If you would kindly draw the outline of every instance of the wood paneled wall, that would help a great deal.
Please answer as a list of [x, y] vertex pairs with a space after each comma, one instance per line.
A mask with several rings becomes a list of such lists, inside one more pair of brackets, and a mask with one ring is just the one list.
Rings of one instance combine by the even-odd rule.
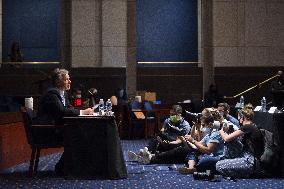
[[[199, 103], [203, 100], [202, 79], [202, 67], [186, 66], [184, 67], [137, 67], [137, 90], [153, 91], [157, 93], [157, 98], [166, 104], [173, 104], [183, 100], [190, 99]], [[284, 67], [219, 67], [215, 69], [215, 81], [218, 86], [220, 93], [226, 96], [233, 96], [246, 89], [255, 85], [276, 74], [277, 70], [284, 70]], [[97, 88], [99, 92], [98, 96], [105, 99], [109, 98], [117, 88], [126, 88], [126, 68], [72, 68], [70, 72], [72, 83], [72, 88], [81, 88], [88, 89], [92, 87]], [[45, 79], [51, 70], [17, 69], [8, 70], [4, 69], [0, 69], [0, 95], [31, 96], [40, 96], [40, 92], [39, 82]], [[258, 89], [244, 95], [247, 102], [251, 102], [257, 106], [262, 96], [266, 96], [269, 102], [271, 99], [269, 82]], [[229, 104], [234, 104], [240, 99], [232, 99]]]

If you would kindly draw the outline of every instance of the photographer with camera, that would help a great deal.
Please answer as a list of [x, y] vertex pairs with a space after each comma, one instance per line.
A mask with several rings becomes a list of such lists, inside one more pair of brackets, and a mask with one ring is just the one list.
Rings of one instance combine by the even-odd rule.
[[233, 132], [229, 134], [226, 132], [224, 128], [220, 130], [220, 134], [223, 139], [226, 143], [234, 140], [242, 136], [242, 142], [244, 146], [242, 154], [240, 156], [233, 159], [227, 159], [221, 160], [217, 162], [216, 167], [217, 171], [223, 175], [238, 178], [248, 178], [254, 174], [258, 174], [262, 171], [258, 165], [255, 160], [260, 158], [261, 154], [263, 153], [263, 149], [264, 143], [261, 132], [253, 122], [253, 116], [254, 114], [251, 108], [245, 107], [239, 111], [238, 116], [241, 125], [240, 129]]
[[219, 103], [218, 106], [217, 111], [218, 109], [218, 111], [221, 115], [222, 117], [223, 115], [223, 118], [237, 126], [239, 129], [239, 121], [235, 118], [229, 114], [230, 110], [230, 106], [226, 103]]
[[[154, 157], [154, 154], [158, 154], [164, 152], [169, 151], [178, 147], [182, 145], [182, 142], [177, 140], [178, 136], [183, 136], [187, 134], [191, 131], [191, 127], [189, 123], [182, 117], [182, 107], [179, 105], [173, 105], [173, 106], [170, 112], [170, 117], [165, 120], [162, 128], [158, 136], [150, 140], [148, 146], [143, 149], [142, 149], [136, 154], [135, 152], [129, 151], [128, 154], [129, 159], [133, 161], [138, 161], [142, 163], [146, 164], [150, 163], [151, 158]], [[162, 157], [155, 163], [163, 162], [167, 161], [171, 159], [166, 156], [169, 154], [171, 155], [173, 153], [169, 153], [167, 154], [163, 154], [166, 155]], [[184, 153], [181, 151], [187, 151], [187, 149], [183, 149], [179, 152]], [[174, 153], [173, 156], [177, 157]]]
[[[178, 169], [178, 171], [182, 174], [191, 174], [197, 171], [215, 170], [215, 165], [220, 159], [220, 158], [223, 154], [224, 145], [224, 141], [222, 139], [218, 130], [213, 128], [215, 128], [214, 123], [215, 116], [211, 113], [201, 117], [201, 123], [203, 127], [203, 131], [207, 130], [206, 132], [208, 133], [199, 143], [190, 136], [187, 136], [185, 139], [196, 147], [196, 149], [192, 151], [187, 155], [186, 160], [188, 161], [186, 166]], [[217, 112], [213, 113], [216, 114]]]

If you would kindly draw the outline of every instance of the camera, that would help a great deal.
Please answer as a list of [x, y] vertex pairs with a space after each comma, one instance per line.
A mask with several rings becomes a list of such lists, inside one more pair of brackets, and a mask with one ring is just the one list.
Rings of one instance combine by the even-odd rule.
[[196, 180], [210, 180], [214, 179], [214, 174], [211, 174], [211, 171], [209, 170], [205, 172], [194, 172], [193, 174], [193, 178]]
[[203, 115], [200, 113], [195, 113], [185, 110], [186, 114], [189, 116], [191, 116], [198, 119]]

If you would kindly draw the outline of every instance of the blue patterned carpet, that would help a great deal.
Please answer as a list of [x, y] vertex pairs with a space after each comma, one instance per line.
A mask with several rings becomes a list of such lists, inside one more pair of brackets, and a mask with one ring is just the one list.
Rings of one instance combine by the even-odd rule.
[[[127, 155], [127, 151], [130, 150], [136, 151], [146, 145], [146, 140], [136, 140], [130, 141], [126, 140], [122, 140], [122, 145], [127, 166], [129, 176], [127, 179], [117, 180], [66, 180], [55, 175], [53, 169], [61, 154], [58, 153], [43, 157], [40, 159], [39, 168], [40, 171], [36, 177], [32, 178], [27, 178], [28, 163], [21, 164], [1, 172], [0, 177], [0, 189], [27, 188], [36, 188], [40, 189], [45, 188], [72, 188], [113, 189], [141, 189], [145, 188], [149, 189], [164, 188], [162, 189], [177, 188], [181, 189], [196, 188], [216, 188], [220, 189], [241, 188], [247, 188], [284, 189], [284, 179], [241, 179], [234, 181], [223, 179], [219, 182], [197, 181], [193, 179], [192, 175], [187, 175], [185, 176], [180, 174], [175, 170], [168, 169], [173, 165], [143, 165], [133, 162], [128, 161]], [[178, 167], [183, 165], [177, 165]]]

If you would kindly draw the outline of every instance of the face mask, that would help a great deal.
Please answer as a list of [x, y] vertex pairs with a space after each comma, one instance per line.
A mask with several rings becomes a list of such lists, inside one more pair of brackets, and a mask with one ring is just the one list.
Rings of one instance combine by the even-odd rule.
[[223, 118], [224, 116], [224, 112], [219, 112], [219, 113]]
[[119, 97], [122, 98], [124, 93], [124, 90], [120, 90], [119, 93]]
[[175, 124], [179, 123], [180, 119], [180, 117], [176, 115], [172, 115], [171, 117], [170, 115], [170, 122], [174, 124]]
[[203, 134], [203, 136], [204, 136], [211, 133], [211, 129], [207, 127], [203, 127], [201, 130]]
[[218, 121], [214, 121], [213, 125], [213, 129], [219, 130], [220, 128], [220, 122]]

